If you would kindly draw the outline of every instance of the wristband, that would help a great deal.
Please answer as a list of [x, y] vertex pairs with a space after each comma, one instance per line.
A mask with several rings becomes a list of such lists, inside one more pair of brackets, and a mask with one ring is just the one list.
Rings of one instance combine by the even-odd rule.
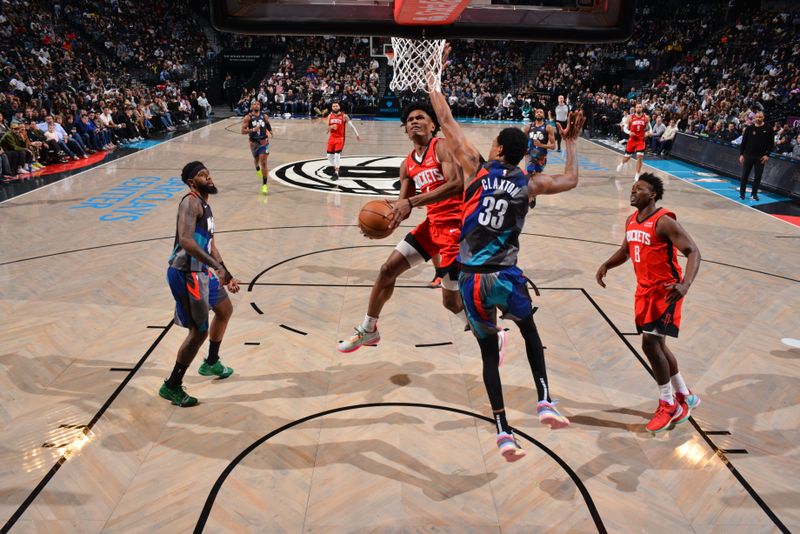
[[228, 273], [231, 279], [233, 279], [234, 278], [232, 274], [225, 265], [224, 262], [220, 262], [220, 266]]

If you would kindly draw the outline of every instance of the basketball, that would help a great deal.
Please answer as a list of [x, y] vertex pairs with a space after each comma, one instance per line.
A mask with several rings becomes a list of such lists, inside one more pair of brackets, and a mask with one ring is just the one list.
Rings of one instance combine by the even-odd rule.
[[359, 214], [358, 221], [359, 226], [362, 232], [366, 237], [374, 239], [381, 239], [389, 236], [392, 232], [389, 226], [392, 210], [391, 204], [385, 200], [374, 200], [366, 203], [362, 208]]

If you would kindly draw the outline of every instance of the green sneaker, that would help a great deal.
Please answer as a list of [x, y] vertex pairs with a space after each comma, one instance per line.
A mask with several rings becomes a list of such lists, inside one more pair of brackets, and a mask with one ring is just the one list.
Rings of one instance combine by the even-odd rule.
[[223, 365], [219, 359], [214, 365], [209, 365], [204, 358], [203, 362], [199, 368], [199, 374], [203, 376], [217, 376], [221, 379], [227, 378], [233, 374], [234, 370], [231, 368]]
[[190, 407], [198, 404], [198, 399], [187, 394], [182, 386], [175, 388], [168, 387], [166, 380], [159, 390], [159, 395], [163, 398], [169, 400], [174, 405], [182, 407]]

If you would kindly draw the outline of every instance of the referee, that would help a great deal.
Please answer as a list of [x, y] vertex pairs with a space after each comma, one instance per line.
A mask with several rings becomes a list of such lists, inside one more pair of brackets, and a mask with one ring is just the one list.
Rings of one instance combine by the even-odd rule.
[[751, 194], [751, 200], [759, 201], [758, 192], [764, 168], [774, 147], [774, 140], [772, 131], [765, 125], [763, 112], [756, 112], [754, 120], [754, 124], [747, 126], [744, 130], [740, 147], [740, 154], [739, 161], [743, 168], [740, 184], [740, 199], [744, 201], [746, 188], [751, 169], [755, 167], [755, 174]]
[[[566, 129], [568, 114], [570, 110], [569, 106], [565, 104], [565, 99], [563, 95], [558, 95], [558, 104], [555, 108], [555, 118], [557, 123], [561, 125], [562, 128]], [[557, 150], [561, 152], [561, 137], [559, 133], [559, 129], [555, 128], [556, 132]]]

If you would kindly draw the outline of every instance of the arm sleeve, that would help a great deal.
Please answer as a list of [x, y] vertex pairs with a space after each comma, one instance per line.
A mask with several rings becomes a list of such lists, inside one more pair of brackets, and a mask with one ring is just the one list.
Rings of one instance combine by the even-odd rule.
[[352, 129], [357, 137], [359, 134], [352, 120], [348, 120], [347, 123]]

